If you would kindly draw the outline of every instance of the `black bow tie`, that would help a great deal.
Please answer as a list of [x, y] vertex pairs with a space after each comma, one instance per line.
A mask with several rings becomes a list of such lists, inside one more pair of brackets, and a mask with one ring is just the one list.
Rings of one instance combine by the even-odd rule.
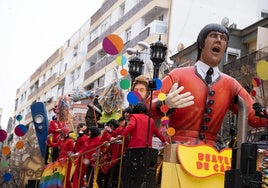
[[213, 73], [213, 68], [210, 67], [207, 72], [206, 74], [205, 81], [206, 79], [207, 84], [211, 84], [212, 80], [212, 76], [211, 76]]

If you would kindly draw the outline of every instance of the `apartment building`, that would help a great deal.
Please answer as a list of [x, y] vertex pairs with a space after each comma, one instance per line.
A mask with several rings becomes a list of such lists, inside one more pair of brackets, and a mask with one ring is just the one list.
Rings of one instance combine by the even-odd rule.
[[[29, 125], [32, 121], [30, 107], [32, 103], [40, 101], [45, 103], [49, 114], [52, 113], [52, 109], [56, 104], [57, 100], [60, 96], [70, 94], [76, 89], [100, 91], [103, 88], [111, 83], [111, 80], [120, 79], [118, 72], [120, 67], [115, 62], [116, 56], [106, 54], [102, 48], [102, 42], [105, 37], [110, 34], [116, 34], [121, 37], [124, 42], [124, 48], [120, 55], [125, 55], [128, 59], [132, 57], [126, 53], [126, 48], [134, 48], [141, 52], [143, 50], [138, 45], [139, 40], [150, 44], [158, 41], [159, 35], [161, 35], [161, 40], [165, 45], [167, 42], [167, 36], [170, 4], [171, 0], [105, 0], [97, 12], [67, 40], [62, 47], [55, 51], [31, 76], [17, 91], [15, 109], [14, 115], [19, 114], [23, 115], [25, 125]], [[145, 71], [149, 73], [152, 69], [149, 60], [149, 49], [145, 49], [139, 56], [146, 62]]]

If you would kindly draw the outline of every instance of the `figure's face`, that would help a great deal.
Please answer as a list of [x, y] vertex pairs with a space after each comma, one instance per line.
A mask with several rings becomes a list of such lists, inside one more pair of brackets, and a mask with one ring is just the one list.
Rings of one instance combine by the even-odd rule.
[[138, 83], [134, 86], [133, 91], [134, 91], [138, 92], [141, 96], [142, 100], [145, 100], [147, 97], [147, 89], [145, 85], [140, 83]]
[[224, 34], [217, 32], [211, 31], [207, 36], [205, 40], [204, 46], [201, 52], [200, 60], [205, 63], [211, 67], [217, 66], [220, 62], [225, 52], [228, 40], [228, 37]]

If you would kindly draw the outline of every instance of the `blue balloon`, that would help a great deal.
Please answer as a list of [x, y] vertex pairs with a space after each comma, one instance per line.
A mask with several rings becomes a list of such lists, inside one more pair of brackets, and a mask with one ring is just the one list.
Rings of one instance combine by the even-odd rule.
[[127, 96], [127, 101], [128, 99], [129, 104], [134, 105], [138, 103], [140, 100], [141, 102], [141, 96], [138, 92], [134, 91], [130, 91], [132, 92], [129, 92]]
[[12, 175], [9, 173], [5, 173], [3, 177], [4, 181], [7, 182], [11, 180], [12, 179]]
[[162, 81], [158, 78], [153, 78], [153, 81], [157, 82], [156, 83], [156, 90], [160, 90], [162, 87]]

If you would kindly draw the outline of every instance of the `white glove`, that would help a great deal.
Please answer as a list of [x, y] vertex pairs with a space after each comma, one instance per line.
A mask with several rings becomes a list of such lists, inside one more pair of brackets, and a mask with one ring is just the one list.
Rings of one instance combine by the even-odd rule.
[[178, 94], [185, 88], [182, 86], [181, 85], [178, 89], [178, 83], [175, 83], [171, 88], [168, 95], [167, 96], [165, 100], [165, 104], [169, 107], [167, 108], [182, 108], [190, 106], [194, 104], [194, 100], [193, 102], [194, 97], [192, 96], [190, 92], [182, 93], [184, 94]]

